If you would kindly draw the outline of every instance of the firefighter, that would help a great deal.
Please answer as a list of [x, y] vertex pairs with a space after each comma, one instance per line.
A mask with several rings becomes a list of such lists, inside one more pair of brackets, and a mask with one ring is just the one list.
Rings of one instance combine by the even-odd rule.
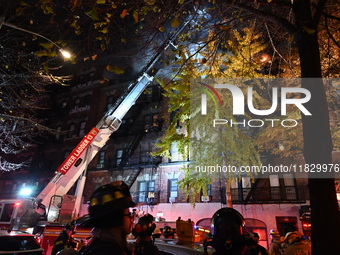
[[132, 253], [128, 248], [126, 237], [131, 231], [133, 220], [133, 216], [128, 209], [135, 206], [135, 204], [132, 200], [128, 186], [123, 181], [116, 181], [102, 186], [95, 190], [92, 195], [89, 202], [89, 219], [86, 223], [87, 226], [95, 227], [91, 231], [93, 236], [81, 250], [79, 254], [86, 255], [90, 254], [93, 255], [107, 255], [111, 254], [120, 255], [129, 255]]
[[70, 224], [66, 224], [54, 243], [51, 255], [55, 255], [60, 251], [67, 248], [75, 248], [76, 244], [72, 236], [75, 233], [74, 228], [75, 227]]
[[169, 226], [165, 226], [163, 230], [163, 234], [164, 238], [173, 239], [174, 239], [174, 233], [173, 229]]
[[152, 235], [153, 243], [154, 243], [156, 238], [160, 238], [162, 233], [160, 229], [157, 227], [156, 227]]
[[160, 254], [158, 249], [154, 244], [152, 239], [152, 235], [156, 227], [155, 223], [153, 221], [153, 217], [151, 214], [147, 214], [142, 217], [139, 220], [132, 230], [132, 234], [136, 237], [135, 250], [134, 254], [137, 255], [158, 255]]
[[253, 245], [249, 246], [247, 250], [246, 255], [268, 255], [268, 251], [262, 246], [259, 244], [260, 238], [259, 234], [255, 232], [251, 234], [254, 242]]
[[286, 234], [285, 241], [287, 244], [288, 245], [284, 252], [285, 255], [297, 255], [301, 254], [306, 255], [311, 255], [311, 247], [305, 243], [303, 236], [303, 234], [299, 231], [295, 231]]
[[204, 241], [204, 250], [207, 255], [207, 246], [211, 246], [215, 249], [215, 253], [212, 255], [241, 255], [245, 254], [248, 245], [251, 245], [253, 242], [251, 237], [245, 230], [245, 221], [243, 217], [239, 212], [232, 208], [220, 208], [213, 216], [211, 222], [211, 232], [208, 236], [208, 240]]
[[279, 233], [276, 229], [271, 229], [270, 232], [271, 242], [269, 248], [269, 255], [282, 255], [283, 253], [283, 249], [282, 244], [281, 237]]

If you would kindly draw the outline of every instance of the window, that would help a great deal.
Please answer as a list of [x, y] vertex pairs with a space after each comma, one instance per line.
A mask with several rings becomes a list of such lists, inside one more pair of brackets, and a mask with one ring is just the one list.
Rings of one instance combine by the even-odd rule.
[[105, 162], [105, 156], [106, 152], [105, 151], [101, 151], [99, 154], [99, 156], [97, 168], [104, 168]]
[[294, 179], [293, 174], [284, 174], [283, 177], [285, 189], [286, 197], [287, 200], [293, 200], [297, 199], [296, 189]]
[[208, 184], [207, 187], [207, 192], [208, 196], [212, 196], [212, 184]]
[[153, 181], [140, 181], [138, 184], [138, 202], [140, 203], [144, 202], [148, 202], [147, 200], [150, 196], [150, 198], [154, 198], [155, 184], [155, 182]]
[[295, 186], [294, 179], [294, 178], [293, 174], [285, 174], [283, 175], [284, 181], [284, 185], [287, 186]]
[[207, 191], [206, 195], [203, 195], [203, 190], [201, 193], [201, 200], [202, 202], [206, 202], [210, 201], [210, 200], [212, 196], [212, 186], [213, 185], [209, 184], [207, 186]]
[[269, 176], [270, 186], [273, 187], [277, 187], [281, 186], [279, 184], [279, 179], [278, 175], [271, 175]]
[[237, 189], [239, 186], [239, 182], [238, 178], [235, 178], [230, 184], [231, 189]]
[[116, 162], [117, 166], [121, 163], [123, 155], [123, 149], [118, 149], [116, 153]]
[[12, 204], [5, 204], [1, 214], [0, 221], [3, 222], [9, 222], [11, 219], [15, 205], [14, 203]]
[[146, 98], [147, 102], [156, 102], [160, 100], [161, 98], [161, 93], [160, 86], [153, 86], [148, 88], [149, 93], [146, 94]]
[[178, 194], [178, 179], [170, 179], [168, 183], [169, 183], [169, 202], [174, 202], [175, 198], [177, 198]]
[[75, 125], [73, 124], [72, 123], [69, 127], [68, 136], [68, 138], [75, 137], [75, 132], [74, 134], [75, 129]]
[[78, 136], [81, 137], [85, 135], [85, 130], [86, 122], [85, 121], [80, 123]]
[[159, 114], [157, 113], [158, 114], [153, 114], [152, 117], [152, 127], [159, 127]]
[[139, 187], [138, 192], [139, 190], [138, 202], [145, 202], [146, 200], [146, 199], [147, 183], [145, 181], [139, 182]]
[[171, 145], [170, 152], [171, 158], [171, 162], [175, 162], [179, 161], [179, 151], [178, 153], [177, 143], [175, 142]]
[[146, 132], [152, 132], [159, 131], [160, 124], [159, 119], [159, 113], [154, 113], [156, 114], [149, 115], [145, 115], [144, 118], [145, 128]]
[[246, 177], [242, 177], [241, 182], [242, 180], [242, 191], [243, 199], [247, 198], [248, 195], [251, 189], [251, 178], [247, 176]]
[[148, 190], [149, 191], [155, 191], [155, 182], [153, 181], [149, 181]]
[[280, 200], [281, 198], [280, 189], [279, 176], [277, 175], [270, 175], [269, 177], [270, 189], [271, 199], [274, 200]]

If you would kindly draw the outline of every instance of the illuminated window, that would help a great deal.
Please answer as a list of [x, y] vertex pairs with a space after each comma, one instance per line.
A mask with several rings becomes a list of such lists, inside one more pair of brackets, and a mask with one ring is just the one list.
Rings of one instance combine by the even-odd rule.
[[177, 143], [175, 142], [171, 145], [170, 152], [171, 158], [171, 162], [177, 162], [179, 159], [179, 154], [177, 146]]
[[208, 184], [207, 187], [207, 192], [208, 196], [212, 196], [212, 184]]
[[119, 165], [122, 160], [123, 154], [123, 149], [118, 149], [116, 153], [116, 164]]
[[279, 184], [279, 179], [278, 175], [271, 175], [269, 176], [270, 186], [273, 187], [277, 187], [281, 186]]
[[147, 197], [148, 199], [150, 194], [151, 196], [155, 190], [155, 182], [153, 181], [142, 181], [138, 182], [138, 203], [147, 202]]
[[169, 187], [168, 185], [169, 193], [169, 202], [174, 202], [170, 200], [177, 198], [178, 194], [178, 179], [169, 179], [168, 181]]
[[141, 182], [139, 182], [139, 186], [138, 190], [139, 194], [138, 198], [138, 202], [145, 202], [146, 200], [147, 183], [148, 182], [143, 181]]
[[103, 168], [105, 163], [105, 156], [106, 152], [105, 151], [101, 151], [99, 154], [99, 158], [98, 163], [99, 168]]
[[154, 113], [156, 114], [149, 115], [145, 115], [144, 118], [145, 126], [145, 130], [148, 132], [152, 132], [159, 131], [159, 123], [160, 125], [159, 118], [159, 113]]

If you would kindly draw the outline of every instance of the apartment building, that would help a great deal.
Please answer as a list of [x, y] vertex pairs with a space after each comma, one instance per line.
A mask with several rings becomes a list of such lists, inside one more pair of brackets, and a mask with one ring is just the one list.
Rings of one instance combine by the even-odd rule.
[[[160, 227], [167, 225], [174, 226], [179, 216], [184, 220], [190, 219], [202, 226], [209, 227], [210, 219], [216, 210], [228, 205], [228, 198], [232, 201], [233, 205], [246, 219], [248, 231], [259, 232], [263, 245], [268, 245], [269, 229], [278, 229], [281, 235], [298, 229], [308, 235], [310, 234], [310, 217], [307, 178], [296, 178], [291, 174], [276, 173], [256, 178], [243, 175], [229, 183], [224, 174], [218, 175], [208, 187], [208, 195], [197, 195], [195, 207], [191, 203], [184, 191], [179, 188], [179, 182], [184, 176], [181, 166], [189, 163], [190, 159], [182, 159], [174, 145], [170, 150], [171, 159], [151, 156], [151, 152], [155, 151], [155, 145], [161, 139], [166, 127], [164, 116], [168, 115], [166, 99], [162, 95], [162, 88], [154, 81], [140, 97], [122, 121], [120, 128], [112, 134], [110, 139], [89, 164], [87, 170], [87, 178], [83, 195], [83, 203], [81, 214], [87, 214], [86, 203], [94, 190], [101, 185], [118, 180], [123, 180], [130, 185], [134, 201], [138, 203], [138, 211], [148, 212], [154, 215]], [[50, 124], [56, 131], [55, 135], [49, 137], [39, 148], [31, 167], [35, 172], [44, 173], [38, 176], [31, 176], [13, 172], [11, 178], [4, 174], [0, 175], [0, 185], [8, 187], [0, 193], [2, 198], [15, 197], [19, 188], [23, 186], [35, 185], [36, 194], [43, 188], [58, 167], [88, 131], [92, 129], [122, 93], [130, 82], [117, 80], [103, 81], [94, 66], [83, 71], [79, 71], [72, 81], [69, 87], [59, 89], [51, 94], [51, 108], [49, 116]], [[284, 164], [284, 159], [269, 161], [274, 165]], [[334, 154], [336, 160], [340, 162], [339, 154]], [[74, 192], [75, 186], [70, 192]], [[338, 197], [340, 192], [338, 187]]]

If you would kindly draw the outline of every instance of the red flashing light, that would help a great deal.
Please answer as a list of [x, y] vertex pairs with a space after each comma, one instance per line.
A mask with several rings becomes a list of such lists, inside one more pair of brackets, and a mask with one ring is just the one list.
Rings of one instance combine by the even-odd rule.
[[17, 207], [21, 205], [21, 203], [20, 202], [16, 202], [15, 205]]
[[42, 241], [42, 238], [38, 237], [36, 237], [36, 240], [38, 243], [40, 245]]

